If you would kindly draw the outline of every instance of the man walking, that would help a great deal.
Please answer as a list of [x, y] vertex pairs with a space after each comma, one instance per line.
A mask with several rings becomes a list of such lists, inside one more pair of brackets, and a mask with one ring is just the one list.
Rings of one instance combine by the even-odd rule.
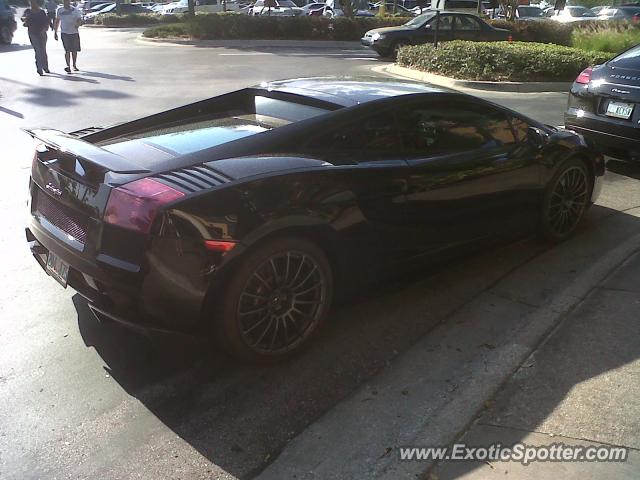
[[22, 18], [23, 23], [28, 29], [29, 38], [34, 50], [37, 73], [41, 76], [45, 73], [50, 73], [48, 66], [48, 59], [46, 50], [47, 32], [49, 27], [46, 13], [41, 9], [39, 0], [30, 0], [30, 8], [26, 9]]
[[81, 13], [78, 9], [71, 5], [70, 0], [64, 0], [63, 5], [56, 10], [56, 18], [54, 28], [54, 38], [58, 40], [57, 30], [59, 26], [61, 31], [61, 37], [65, 52], [66, 65], [65, 70], [67, 73], [71, 73], [71, 64], [70, 60], [72, 60], [73, 70], [78, 72], [77, 63], [77, 55], [80, 50], [81, 52], [80, 39], [78, 28], [80, 26], [82, 17]]
[[54, 31], [54, 27], [56, 16], [56, 11], [58, 7], [58, 4], [56, 0], [47, 0], [45, 4], [45, 8], [47, 12], [47, 15], [49, 19], [49, 25], [52, 31], [53, 29]]

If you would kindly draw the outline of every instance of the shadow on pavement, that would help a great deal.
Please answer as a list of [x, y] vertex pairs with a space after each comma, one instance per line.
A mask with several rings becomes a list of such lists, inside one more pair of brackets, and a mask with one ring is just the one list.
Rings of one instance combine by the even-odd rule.
[[[566, 317], [532, 356], [523, 363], [493, 399], [486, 403], [487, 408], [465, 434], [455, 441], [473, 447], [490, 447], [491, 443], [508, 446], [521, 442], [534, 446], [562, 443], [566, 445], [602, 445], [625, 446], [631, 449], [630, 457], [640, 449], [640, 421], [637, 414], [638, 404], [640, 344], [640, 318], [637, 313], [640, 302], [640, 253], [636, 250], [621, 267], [615, 269]], [[534, 463], [524, 467], [517, 462], [483, 461], [461, 461], [440, 463], [432, 474], [441, 480], [458, 478], [483, 479], [502, 477], [521, 478], [637, 478], [637, 462], [619, 463], [612, 462], [584, 463], [548, 462]], [[640, 234], [640, 218], [625, 213], [609, 219], [616, 232], [627, 231], [629, 237]]]
[[98, 84], [99, 82], [93, 79], [87, 79], [77, 75], [77, 74], [58, 73], [52, 71], [51, 73], [44, 75], [58, 78], [66, 81], [77, 82], [82, 82], [94, 84]]
[[9, 52], [19, 51], [23, 50], [30, 49], [32, 48], [30, 44], [20, 44], [22, 45], [15, 44], [12, 44], [8, 45], [0, 45], [0, 53]]
[[124, 76], [112, 74], [101, 72], [88, 71], [82, 70], [83, 71], [76, 73], [82, 76], [94, 77], [98, 78], [110, 80], [116, 80], [128, 82], [136, 82], [133, 78], [129, 76]]
[[[345, 47], [332, 47], [278, 46], [246, 46], [230, 44], [203, 44], [197, 43], [193, 45], [195, 48], [208, 49], [212, 48], [229, 50], [241, 52], [237, 55], [247, 54], [265, 55], [272, 54], [285, 57], [329, 57], [337, 59], [361, 58], [367, 60], [377, 60], [386, 63], [393, 63], [392, 59], [380, 57], [377, 53], [370, 49], [355, 45], [349, 48]], [[232, 52], [225, 55], [234, 55]]]
[[[94, 98], [117, 99], [127, 98], [132, 95], [120, 91], [103, 89], [87, 90], [68, 90], [49, 88], [27, 88], [24, 93], [26, 101], [32, 103], [47, 107], [61, 107], [79, 104], [86, 97]], [[74, 77], [70, 76], [64, 78], [67, 80]], [[86, 78], [81, 81], [88, 81]]]
[[[99, 324], [79, 294], [74, 297], [81, 335], [87, 345], [92, 346], [104, 361], [111, 376], [131, 395], [135, 397], [159, 419], [210, 461], [236, 477], [249, 479], [271, 462], [287, 442], [334, 405], [353, 393], [363, 382], [382, 370], [397, 356], [409, 348], [466, 303], [509, 273], [544, 252], [546, 248], [533, 241], [525, 240], [497, 248], [492, 248], [431, 270], [388, 278], [368, 287], [356, 297], [334, 307], [331, 321], [310, 348], [287, 363], [270, 367], [260, 367], [240, 364], [213, 350], [204, 339], [164, 336], [144, 336], [111, 323]], [[597, 228], [589, 228], [589, 222], [579, 231], [580, 242], [593, 242], [588, 251], [602, 249], [592, 255], [577, 255], [577, 268], [586, 268], [619, 241], [623, 229], [640, 228], [639, 219], [596, 206], [597, 216], [617, 219], [625, 224], [605, 235]], [[563, 385], [538, 404], [539, 418], [544, 418], [562, 399], [570, 385], [619, 366], [635, 358], [640, 346], [632, 346], [629, 337], [621, 354], [600, 359], [592, 365], [582, 365], [574, 377], [567, 376]]]

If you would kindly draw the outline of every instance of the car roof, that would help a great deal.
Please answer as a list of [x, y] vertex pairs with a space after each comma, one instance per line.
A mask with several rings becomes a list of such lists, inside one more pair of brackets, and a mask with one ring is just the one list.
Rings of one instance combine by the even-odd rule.
[[448, 89], [429, 84], [400, 80], [388, 79], [373, 77], [310, 77], [275, 81], [261, 84], [256, 88], [262, 88], [267, 90], [295, 94], [347, 107], [382, 99], [404, 95], [426, 93], [448, 93], [453, 92]]

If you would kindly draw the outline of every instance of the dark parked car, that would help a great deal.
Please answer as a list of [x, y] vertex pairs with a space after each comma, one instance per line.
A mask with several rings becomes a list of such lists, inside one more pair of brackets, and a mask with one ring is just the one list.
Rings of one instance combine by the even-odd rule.
[[569, 237], [598, 193], [604, 162], [579, 135], [550, 127], [478, 98], [422, 84], [381, 80], [317, 78], [275, 82], [234, 92], [105, 129], [91, 128], [66, 134], [56, 130], [34, 130], [29, 133], [43, 143], [34, 156], [30, 185], [30, 222], [25, 234], [36, 259], [53, 278], [86, 296], [95, 314], [134, 326], [209, 333], [233, 354], [258, 362], [282, 357], [302, 348], [325, 320], [334, 297], [356, 283], [391, 269], [441, 259], [500, 237], [536, 229], [554, 242]]
[[[428, 12], [413, 19], [401, 26], [380, 28], [369, 30], [361, 40], [362, 45], [371, 47], [381, 56], [389, 56], [395, 58], [400, 47], [407, 45], [430, 43], [434, 41], [436, 12]], [[445, 11], [440, 14], [438, 37], [439, 41], [455, 40], [494, 41], [507, 40], [510, 34], [508, 30], [495, 28], [485, 22], [477, 16], [464, 13]]]
[[602, 65], [585, 69], [577, 78], [571, 87], [565, 119], [566, 127], [591, 137], [600, 148], [608, 155], [625, 160], [640, 160], [640, 107], [640, 46], [635, 46], [606, 63]]
[[15, 13], [5, 0], [0, 0], [0, 44], [10, 44], [13, 39], [13, 35], [17, 27], [17, 24], [15, 20]]

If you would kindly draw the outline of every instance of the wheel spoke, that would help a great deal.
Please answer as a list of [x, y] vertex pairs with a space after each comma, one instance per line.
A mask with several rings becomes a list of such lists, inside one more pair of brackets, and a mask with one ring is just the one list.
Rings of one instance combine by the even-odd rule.
[[273, 258], [271, 258], [269, 262], [272, 268], [274, 279], [276, 286], [278, 286], [280, 285], [278, 272]]
[[253, 276], [257, 278], [267, 289], [271, 290], [273, 287], [261, 277], [257, 271], [255, 271]]
[[243, 334], [247, 334], [254, 330], [260, 325], [271, 318], [270, 315], [266, 315], [253, 325], [246, 330], [243, 331]]
[[263, 306], [246, 312], [239, 312], [240, 317], [241, 316], [244, 316], [251, 315], [265, 310], [269, 307], [267, 306]]
[[273, 350], [277, 336], [279, 324], [279, 318], [276, 317], [275, 320], [275, 326], [271, 341], [269, 346], [269, 350]]
[[303, 256], [301, 260], [297, 270], [292, 280], [286, 284], [288, 285], [289, 287], [294, 284], [300, 274], [301, 271], [306, 259], [306, 256]]
[[273, 322], [273, 318], [271, 315], [269, 318], [269, 322], [262, 333], [258, 339], [253, 345], [259, 345], [262, 341], [266, 335], [270, 328]]
[[323, 311], [325, 295], [325, 281], [321, 269], [313, 256], [291, 250], [277, 253], [268, 258], [253, 272], [240, 295], [240, 300], [236, 312], [241, 334], [248, 346], [257, 351], [274, 353], [289, 350], [307, 336]]
[[302, 282], [299, 282], [296, 286], [290, 287], [293, 289], [292, 290], [296, 291], [297, 289], [298, 288], [303, 286], [311, 276], [312, 274], [316, 272], [317, 268], [314, 264], [314, 266], [313, 269], [309, 272]]
[[244, 296], [252, 298], [259, 300], [267, 301], [268, 299], [267, 297], [262, 295], [250, 293], [245, 291], [243, 292], [242, 292], [241, 296], [244, 297]]

